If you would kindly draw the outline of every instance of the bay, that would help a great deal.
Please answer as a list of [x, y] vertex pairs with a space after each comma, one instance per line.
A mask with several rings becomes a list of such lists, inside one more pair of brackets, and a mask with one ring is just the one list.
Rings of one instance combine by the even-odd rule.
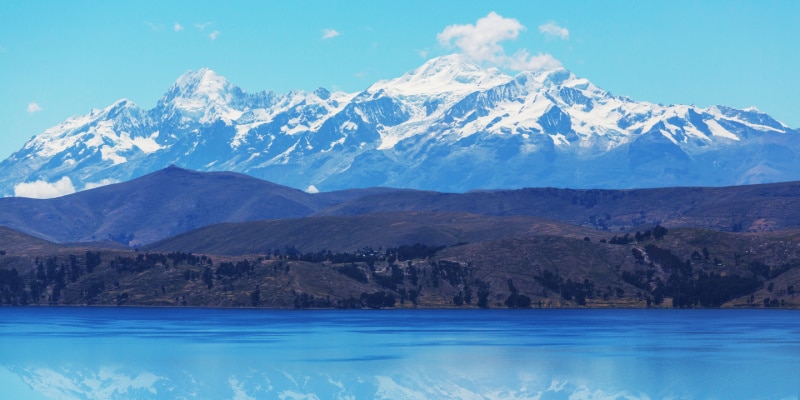
[[0, 308], [0, 387], [4, 398], [31, 399], [360, 399], [364, 398], [409, 399], [448, 398], [483, 399], [800, 399], [800, 312], [767, 310], [446, 310], [312, 311], [164, 308]]

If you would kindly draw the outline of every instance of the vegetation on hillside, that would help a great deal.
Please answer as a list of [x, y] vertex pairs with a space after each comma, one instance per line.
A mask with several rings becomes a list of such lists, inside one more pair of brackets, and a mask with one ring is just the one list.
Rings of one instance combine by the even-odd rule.
[[798, 308], [800, 303], [795, 297], [800, 286], [800, 250], [792, 237], [770, 237], [699, 230], [670, 230], [657, 226], [648, 230], [595, 240], [546, 235], [537, 235], [450, 246], [407, 245], [375, 249], [367, 247], [351, 252], [316, 251], [303, 253], [294, 246], [267, 250], [261, 255], [226, 257], [178, 252], [144, 252], [104, 249], [45, 251], [41, 253], [0, 251], [0, 305], [79, 305], [316, 308], [465, 307], [476, 308], [603, 307], [775, 307]]

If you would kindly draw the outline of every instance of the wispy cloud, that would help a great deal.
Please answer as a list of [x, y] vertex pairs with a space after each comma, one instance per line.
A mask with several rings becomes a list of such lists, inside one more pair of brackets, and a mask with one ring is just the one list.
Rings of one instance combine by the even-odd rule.
[[330, 29], [326, 28], [327, 29], [322, 29], [322, 39], [326, 40], [329, 39], [336, 37], [340, 35], [340, 34], [341, 33], [334, 29]]
[[208, 27], [212, 25], [212, 23], [210, 22], [207, 22], [203, 23], [197, 23], [193, 26], [202, 31], [206, 29]]
[[41, 199], [58, 197], [73, 193], [75, 192], [75, 188], [70, 178], [68, 177], [62, 177], [61, 179], [52, 183], [42, 180], [31, 182], [26, 182], [20, 183], [14, 186], [14, 195], [17, 197], [37, 198]]
[[437, 35], [437, 39], [442, 46], [450, 48], [455, 47], [463, 54], [479, 62], [483, 62], [518, 70], [559, 68], [562, 64], [549, 54], [539, 54], [531, 57], [529, 50], [520, 50], [510, 56], [506, 54], [501, 42], [517, 39], [520, 33], [526, 29], [518, 20], [511, 18], [505, 18], [493, 11], [486, 16], [477, 20], [475, 24], [450, 25]]
[[562, 68], [562, 64], [553, 56], [547, 53], [539, 53], [533, 57], [528, 50], [522, 49], [517, 52], [511, 57], [508, 60], [507, 65], [511, 70], [524, 71], [547, 70]]
[[27, 113], [32, 114], [42, 111], [42, 109], [40, 105], [36, 102], [30, 102], [27, 106]]
[[207, 36], [212, 40], [216, 40], [219, 35], [220, 35], [220, 31], [216, 30], [212, 32]]
[[175, 22], [173, 26], [174, 33], [175, 32], [179, 32], [184, 30], [184, 29], [183, 25], [177, 22]]
[[428, 57], [429, 51], [428, 49], [425, 49], [421, 50], [417, 50], [418, 55], [422, 58], [425, 59]]
[[160, 24], [156, 24], [148, 21], [143, 22], [152, 30], [155, 31], [163, 30], [164, 26]]
[[556, 24], [556, 23], [551, 21], [545, 24], [540, 25], [538, 28], [541, 33], [545, 35], [548, 39], [553, 38], [559, 38], [565, 40], [569, 40], [569, 30]]

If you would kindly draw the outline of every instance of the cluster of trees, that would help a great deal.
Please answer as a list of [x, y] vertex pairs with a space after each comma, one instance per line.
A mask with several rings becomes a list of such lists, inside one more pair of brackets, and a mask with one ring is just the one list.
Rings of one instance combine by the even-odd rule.
[[[204, 255], [198, 256], [191, 253], [175, 252], [166, 254], [160, 253], [151, 253], [137, 254], [136, 257], [118, 256], [109, 262], [109, 266], [119, 272], [132, 272], [136, 273], [158, 267], [169, 268], [171, 263], [172, 268], [180, 265], [199, 266], [213, 266], [213, 261], [208, 257]], [[99, 265], [99, 253], [97, 253], [97, 265]]]
[[[647, 300], [661, 305], [665, 297], [672, 297], [673, 308], [708, 307], [718, 307], [726, 302], [759, 289], [764, 284], [762, 279], [769, 279], [786, 270], [784, 268], [774, 269], [761, 263], [752, 263], [750, 267], [753, 274], [749, 276], [743, 276], [736, 274], [719, 274], [702, 270], [696, 271], [692, 264], [692, 260], [705, 262], [711, 258], [707, 248], [702, 248], [702, 253], [695, 251], [689, 259], [683, 260], [671, 251], [649, 243], [645, 248], [645, 252], [651, 263], [646, 270], [622, 271], [621, 276], [622, 280], [650, 294]], [[654, 264], [658, 264], [669, 276], [665, 282], [655, 274]], [[633, 254], [638, 263], [643, 263], [645, 255], [633, 248]]]
[[21, 277], [16, 269], [0, 269], [0, 304], [15, 305], [23, 305], [28, 304], [29, 300], [28, 294], [25, 290], [25, 284], [23, 278]]
[[672, 307], [677, 308], [686, 308], [695, 307], [699, 305], [705, 307], [718, 307], [728, 301], [755, 291], [763, 284], [756, 274], [748, 277], [744, 277], [736, 274], [724, 275], [702, 271], [695, 272], [690, 259], [682, 260], [668, 249], [663, 249], [651, 244], [645, 247], [646, 253], [653, 262], [659, 263], [664, 270], [671, 274], [665, 283], [658, 279], [654, 282], [655, 287], [653, 291], [654, 299], [657, 304], [665, 297], [672, 297]]
[[[438, 288], [442, 282], [446, 282], [453, 286], [462, 285], [469, 281], [472, 274], [471, 269], [459, 263], [445, 260], [429, 261], [425, 268], [416, 266], [410, 262], [403, 266], [393, 263], [388, 264], [386, 273], [377, 273], [373, 266], [369, 266], [371, 279], [377, 284], [387, 289], [397, 291], [399, 286], [409, 284], [416, 287], [420, 285], [420, 278], [422, 278], [425, 286]], [[365, 284], [370, 281], [365, 268], [354, 263], [350, 263], [335, 268], [338, 272], [352, 279]]]
[[513, 280], [509, 278], [507, 282], [509, 291], [511, 292], [507, 298], [504, 303], [507, 307], [512, 308], [529, 308], [531, 305], [531, 298], [519, 293], [519, 292], [513, 283]]
[[558, 293], [563, 300], [572, 301], [579, 305], [586, 305], [586, 300], [595, 298], [597, 293], [594, 282], [588, 279], [584, 279], [583, 282], [572, 281], [570, 278], [565, 279], [557, 274], [547, 270], [543, 270], [533, 278], [540, 283], [546, 289]]
[[[410, 300], [415, 305], [423, 287], [438, 289], [445, 283], [456, 290], [452, 298], [452, 304], [456, 306], [472, 305], [475, 300], [475, 294], [477, 289], [478, 307], [488, 307], [489, 285], [473, 278], [471, 268], [458, 262], [443, 260], [430, 261], [422, 265], [413, 263], [407, 259], [405, 264], [398, 264], [393, 261], [410, 255], [423, 257], [440, 248], [421, 245], [413, 245], [394, 253], [393, 249], [387, 250], [388, 258], [386, 268], [381, 272], [377, 271], [373, 265], [352, 262], [348, 264], [335, 267], [336, 271], [347, 277], [364, 284], [373, 283], [398, 295], [401, 305]], [[360, 303], [356, 302], [340, 308], [358, 307]], [[402, 254], [396, 258], [394, 254]]]
[[214, 272], [217, 279], [221, 279], [221, 277], [238, 278], [245, 274], [250, 275], [255, 271], [255, 264], [245, 259], [235, 262], [237, 263], [229, 262], [221, 262]]
[[652, 230], [645, 230], [644, 233], [638, 231], [632, 236], [628, 233], [621, 237], [613, 236], [607, 243], [613, 244], [626, 245], [626, 244], [643, 242], [652, 238], [657, 240], [661, 240], [668, 233], [668, 229], [657, 224]]
[[367, 275], [362, 268], [358, 267], [355, 263], [350, 263], [352, 264], [342, 266], [337, 269], [338, 272], [348, 277], [364, 284], [368, 283]]
[[[46, 301], [50, 304], [57, 304], [62, 297], [62, 293], [69, 283], [76, 283], [85, 273], [92, 273], [100, 263], [100, 254], [89, 251], [82, 260], [76, 255], [68, 255], [67, 259], [60, 259], [54, 256], [43, 259], [37, 257], [34, 262], [34, 270], [27, 276], [27, 280], [20, 274], [16, 268], [8, 269], [0, 269], [0, 304], [17, 305], [26, 305], [32, 303], [40, 303], [43, 296], [47, 295]], [[96, 295], [103, 290], [104, 285], [94, 282], [90, 282], [87, 288], [82, 291], [81, 297], [88, 305]]]
[[[119, 278], [119, 274], [138, 273], [158, 267], [166, 270], [180, 266], [185, 268], [183, 275], [186, 280], [202, 279], [209, 289], [213, 287], [215, 279], [234, 279], [244, 274], [251, 274], [254, 269], [254, 264], [246, 259], [235, 263], [223, 262], [214, 270], [212, 258], [182, 252], [162, 253], [141, 253], [129, 256], [119, 254], [105, 261], [107, 267], [101, 275], [96, 274], [100, 266], [105, 264], [100, 252], [88, 251], [84, 254], [48, 257], [35, 259], [32, 271], [24, 276], [15, 269], [0, 269], [0, 304], [23, 305], [44, 301], [48, 304], [95, 304], [99, 295], [110, 287], [119, 288], [119, 280], [110, 281]], [[129, 298], [127, 292], [117, 298], [117, 304], [125, 304]], [[118, 275], [108, 275], [112, 271]]]
[[293, 246], [286, 246], [283, 250], [277, 249], [268, 249], [266, 254], [278, 259], [301, 261], [316, 263], [330, 262], [334, 264], [355, 263], [365, 262], [372, 267], [375, 262], [382, 261], [391, 263], [416, 259], [426, 259], [431, 257], [447, 246], [430, 246], [419, 243], [411, 245], [401, 245], [401, 246], [375, 250], [370, 247], [363, 248], [354, 252], [335, 253], [329, 250], [322, 250], [315, 252], [310, 252], [302, 253]]
[[[444, 247], [416, 244], [376, 251], [368, 247], [352, 253], [335, 253], [328, 251], [301, 253], [290, 247], [281, 252], [273, 252], [283, 259], [322, 263], [348, 278], [373, 287], [354, 291], [363, 293], [345, 298], [334, 299], [303, 293], [294, 293], [294, 308], [385, 308], [408, 302], [416, 304], [424, 290], [431, 291], [437, 296], [446, 294], [445, 303], [457, 306], [490, 307], [490, 284], [475, 278], [470, 264], [431, 258]], [[23, 275], [14, 269], [0, 269], [0, 304], [27, 304], [45, 301], [50, 304], [93, 304], [110, 286], [119, 289], [123, 274], [135, 274], [155, 268], [166, 270], [177, 267], [187, 281], [201, 280], [208, 289], [235, 290], [234, 281], [245, 276], [251, 276], [265, 268], [289, 272], [289, 263], [281, 260], [271, 262], [270, 267], [264, 267], [263, 259], [215, 262], [209, 258], [188, 253], [103, 253], [90, 251], [83, 254], [36, 259], [33, 270]], [[621, 271], [618, 278], [638, 289], [637, 298], [660, 304], [671, 297], [673, 307], [717, 307], [735, 298], [751, 294], [773, 279], [796, 266], [790, 264], [770, 265], [757, 261], [745, 262], [742, 257], [736, 257], [736, 263], [742, 275], [717, 273], [708, 269], [712, 256], [706, 247], [685, 259], [668, 249], [659, 247], [660, 242], [650, 241], [644, 247], [631, 245], [630, 250], [636, 262], [634, 268]], [[589, 300], [597, 298], [623, 297], [625, 293], [622, 287], [598, 289], [590, 279], [573, 280], [544, 269], [531, 277], [545, 289], [537, 296], [548, 297], [548, 290], [571, 304], [586, 305]], [[610, 243], [623, 244], [664, 238], [667, 228], [657, 226], [651, 230], [612, 238]], [[530, 293], [523, 293], [508, 278], [508, 295], [503, 303], [510, 308], [529, 308], [533, 301]], [[264, 291], [257, 285], [253, 292], [243, 292], [241, 303], [259, 307], [264, 300]], [[764, 300], [764, 307], [779, 307], [785, 305], [777, 297]], [[777, 290], [776, 296], [794, 295], [795, 288], [791, 285]], [[126, 292], [117, 296], [117, 304], [125, 304], [132, 298]], [[499, 307], [504, 297], [499, 295], [493, 301]], [[101, 274], [95, 274], [101, 265], [105, 266]], [[761, 305], [751, 297], [750, 305]], [[721, 261], [714, 258], [714, 264], [721, 265]], [[694, 269], [693, 263], [705, 266]]]
[[351, 296], [342, 300], [336, 299], [332, 300], [329, 296], [324, 298], [319, 297], [303, 293], [295, 293], [294, 298], [294, 307], [298, 309], [317, 308], [328, 308], [351, 309], [371, 308], [373, 309], [390, 308], [395, 307], [396, 302], [396, 298], [393, 293], [382, 291], [378, 291], [371, 293], [363, 292], [357, 297]]

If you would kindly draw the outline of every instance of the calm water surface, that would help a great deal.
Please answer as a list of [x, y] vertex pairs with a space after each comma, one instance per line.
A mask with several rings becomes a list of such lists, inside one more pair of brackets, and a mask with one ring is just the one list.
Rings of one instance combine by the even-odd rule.
[[378, 398], [401, 399], [455, 398], [494, 399], [798, 399], [800, 395], [800, 313], [793, 311], [738, 310], [539, 310], [293, 311], [113, 308], [1, 308], [0, 313], [0, 391], [4, 399], [346, 399]]

